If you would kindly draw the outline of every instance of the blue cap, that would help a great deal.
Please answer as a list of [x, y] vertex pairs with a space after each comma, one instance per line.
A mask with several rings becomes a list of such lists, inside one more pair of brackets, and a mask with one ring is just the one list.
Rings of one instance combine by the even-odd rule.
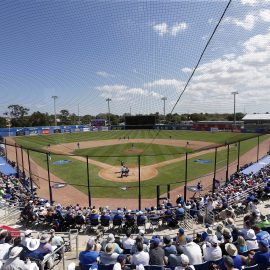
[[184, 230], [183, 228], [179, 228], [179, 234], [182, 235], [183, 235], [185, 231]]
[[158, 246], [160, 243], [160, 239], [159, 238], [155, 238], [151, 240], [151, 242], [154, 246]]
[[258, 243], [264, 247], [268, 248], [269, 246], [269, 242], [266, 240], [259, 240]]

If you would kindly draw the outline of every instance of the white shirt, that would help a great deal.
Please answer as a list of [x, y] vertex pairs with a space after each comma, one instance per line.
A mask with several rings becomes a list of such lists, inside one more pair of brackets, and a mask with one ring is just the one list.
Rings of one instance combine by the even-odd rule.
[[257, 240], [246, 240], [246, 242], [248, 250], [257, 249], [258, 249], [258, 245]]
[[126, 238], [123, 238], [122, 242], [124, 250], [125, 249], [131, 249], [134, 244], [135, 244], [135, 240], [129, 237], [130, 238], [124, 237]]
[[188, 243], [182, 247], [183, 251], [184, 254], [189, 257], [189, 262], [191, 265], [195, 265], [200, 264], [203, 262], [202, 257], [202, 252], [200, 246], [194, 242], [189, 242], [191, 243]]
[[4, 244], [0, 244], [0, 260], [7, 260], [8, 258], [8, 253], [10, 249], [11, 246], [13, 246], [7, 243], [2, 243]]
[[204, 244], [202, 248], [203, 249], [204, 259], [206, 261], [214, 261], [218, 260], [222, 258], [222, 251], [220, 247], [219, 246], [215, 247], [214, 248], [211, 244], [207, 243], [208, 244]]
[[149, 253], [142, 251], [140, 252], [138, 252], [133, 255], [131, 259], [131, 264], [134, 265], [141, 265], [139, 264], [145, 265], [149, 265]]
[[118, 262], [117, 261], [114, 265], [113, 270], [121, 270], [121, 264]]
[[32, 237], [23, 237], [21, 241], [21, 245], [24, 245], [22, 246], [27, 247], [27, 243], [31, 241]]

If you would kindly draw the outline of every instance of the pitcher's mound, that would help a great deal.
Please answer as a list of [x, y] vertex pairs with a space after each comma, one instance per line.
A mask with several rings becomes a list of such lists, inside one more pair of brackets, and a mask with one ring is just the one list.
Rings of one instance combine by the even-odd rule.
[[139, 155], [144, 153], [144, 149], [136, 148], [131, 148], [124, 151], [124, 153], [128, 155]]
[[[121, 178], [120, 167], [115, 166], [110, 167], [112, 168], [104, 168], [99, 171], [99, 177], [110, 181], [125, 182], [137, 182], [138, 180], [138, 167], [129, 167], [129, 175], [126, 177]], [[157, 176], [158, 174], [158, 170], [151, 166], [147, 166], [147, 167], [142, 166], [140, 172], [141, 177], [141, 181], [148, 180]]]

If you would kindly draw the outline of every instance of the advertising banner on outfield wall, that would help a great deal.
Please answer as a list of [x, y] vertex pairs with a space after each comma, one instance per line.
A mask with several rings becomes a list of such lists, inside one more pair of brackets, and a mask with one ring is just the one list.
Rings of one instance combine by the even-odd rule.
[[89, 132], [90, 130], [90, 128], [88, 127], [84, 127], [83, 130], [83, 132]]
[[29, 128], [29, 135], [31, 136], [38, 135], [38, 128]]
[[50, 129], [48, 128], [42, 128], [41, 134], [50, 134]]
[[57, 133], [61, 133], [61, 129], [59, 128], [54, 128], [54, 131], [52, 132]]

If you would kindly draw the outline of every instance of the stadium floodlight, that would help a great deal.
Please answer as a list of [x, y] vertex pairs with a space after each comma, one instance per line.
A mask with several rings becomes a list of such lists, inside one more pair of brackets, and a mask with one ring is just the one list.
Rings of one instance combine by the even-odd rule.
[[234, 95], [234, 122], [233, 125], [235, 129], [236, 126], [236, 95], [239, 94], [237, 91], [235, 91], [230, 94]]
[[164, 103], [163, 106], [164, 120], [165, 121], [166, 112], [165, 107], [165, 103], [167, 99], [167, 96], [166, 98], [165, 96], [160, 99], [163, 100]]
[[52, 96], [52, 98], [54, 101], [54, 114], [55, 126], [57, 126], [56, 110], [56, 98], [57, 100], [58, 96]]
[[110, 117], [110, 102], [113, 101], [109, 98], [107, 98], [106, 101], [108, 104], [108, 125], [111, 126]]

